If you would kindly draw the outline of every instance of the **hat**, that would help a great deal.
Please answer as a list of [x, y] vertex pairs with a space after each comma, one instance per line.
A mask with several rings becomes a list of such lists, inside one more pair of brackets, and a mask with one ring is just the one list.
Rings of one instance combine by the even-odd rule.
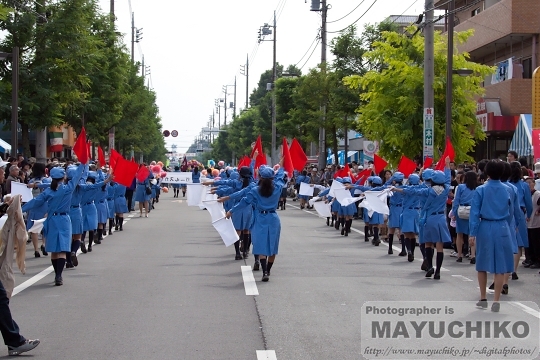
[[538, 162], [534, 164], [534, 173], [536, 174], [540, 173], [540, 162]]
[[265, 168], [260, 169], [259, 174], [261, 178], [269, 179], [274, 177], [274, 172], [272, 168], [268, 167], [263, 167]]
[[33, 164], [36, 162], [36, 158], [35, 157], [31, 157], [28, 159], [28, 163]]
[[98, 176], [97, 172], [93, 171], [89, 171], [88, 174], [88, 176], [87, 177], [92, 179], [97, 180]]
[[245, 166], [240, 169], [239, 174], [242, 177], [247, 177], [252, 176], [251, 169], [249, 167]]
[[440, 185], [443, 185], [445, 182], [445, 173], [439, 170], [435, 170], [431, 179], [433, 183]]
[[75, 166], [69, 166], [67, 169], [67, 177], [68, 179], [72, 179], [75, 175], [77, 172], [77, 167]]
[[51, 178], [44, 178], [40, 181], [44, 184], [50, 184], [52, 182]]
[[50, 170], [50, 175], [52, 179], [63, 179], [65, 175], [65, 171], [63, 168], [57, 167], [55, 167]]

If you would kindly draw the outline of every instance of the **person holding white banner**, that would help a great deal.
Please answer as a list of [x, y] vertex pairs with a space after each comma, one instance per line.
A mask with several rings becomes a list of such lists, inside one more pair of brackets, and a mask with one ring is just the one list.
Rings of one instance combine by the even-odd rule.
[[[403, 210], [400, 219], [400, 228], [405, 238], [405, 246], [407, 253], [409, 262], [414, 261], [414, 253], [416, 245], [416, 236], [419, 231], [418, 226], [420, 207], [420, 199], [416, 196], [403, 193]], [[411, 174], [408, 178], [407, 185], [412, 187], [420, 185], [420, 177], [416, 174]]]
[[[296, 186], [297, 184], [299, 191], [302, 183], [306, 183], [307, 185], [310, 181], [309, 175], [308, 177], [307, 172], [307, 171], [303, 170], [301, 175], [297, 176], [296, 181]], [[304, 209], [308, 200], [309, 200], [309, 196], [305, 195], [300, 195], [299, 193], [298, 198], [300, 201], [300, 209]]]
[[268, 282], [272, 266], [278, 253], [281, 225], [279, 217], [276, 212], [276, 208], [284, 185], [283, 179], [284, 173], [281, 167], [275, 175], [272, 168], [260, 166], [259, 175], [260, 179], [257, 187], [251, 187], [247, 193], [226, 215], [229, 218], [246, 207], [253, 207], [253, 222], [250, 228], [253, 242], [253, 253], [259, 255], [261, 266], [263, 270], [262, 282]]
[[[347, 236], [351, 232], [352, 220], [353, 217], [356, 212], [356, 203], [352, 203], [348, 205], [340, 205], [338, 213], [340, 222], [342, 226], [341, 235]], [[342, 181], [347, 189], [347, 185], [351, 185], [352, 181], [350, 177], [342, 177]], [[350, 190], [351, 196], [354, 194], [354, 190]]]
[[[424, 232], [422, 241], [426, 243], [425, 254], [426, 252], [427, 272], [425, 277], [431, 278], [433, 275], [435, 280], [440, 280], [440, 272], [444, 257], [443, 247], [445, 242], [450, 243], [451, 239], [446, 220], [445, 209], [446, 211], [446, 202], [450, 188], [451, 178], [450, 167], [450, 159], [447, 155], [445, 159], [445, 172], [439, 171], [435, 171], [431, 179], [431, 187], [427, 188], [412, 187], [400, 188], [393, 187], [391, 191], [403, 192], [408, 195], [413, 195], [425, 200], [423, 208], [426, 214], [425, 221], [420, 224]], [[436, 264], [436, 270], [433, 266], [433, 261], [434, 245], [437, 251]]]
[[[377, 212], [373, 212], [371, 216], [369, 216], [369, 211], [365, 211], [364, 208], [364, 221], [366, 225], [364, 229], [365, 237], [365, 242], [369, 242], [368, 233], [370, 225], [373, 229], [374, 236], [372, 242], [374, 246], [380, 246], [379, 230], [379, 226], [384, 224], [384, 215]], [[348, 188], [351, 189], [359, 190], [363, 192], [373, 190], [373, 188], [380, 187], [382, 184], [382, 179], [378, 176], [372, 176], [368, 178], [368, 186], [353, 185], [349, 185]]]

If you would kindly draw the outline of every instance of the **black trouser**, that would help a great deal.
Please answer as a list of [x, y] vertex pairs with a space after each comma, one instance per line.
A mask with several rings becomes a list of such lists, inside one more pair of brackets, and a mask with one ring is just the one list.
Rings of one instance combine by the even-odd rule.
[[126, 196], [127, 202], [128, 211], [131, 211], [133, 209], [132, 204], [133, 195], [134, 191], [129, 189], [126, 189], [125, 198]]
[[13, 347], [17, 347], [21, 345], [26, 339], [19, 334], [19, 327], [13, 319], [10, 311], [9, 304], [9, 300], [5, 289], [2, 283], [0, 281], [0, 330], [2, 334], [4, 341], [5, 345]]
[[529, 250], [528, 250], [530, 258], [528, 259], [533, 263], [540, 263], [540, 228], [529, 228], [528, 230]]

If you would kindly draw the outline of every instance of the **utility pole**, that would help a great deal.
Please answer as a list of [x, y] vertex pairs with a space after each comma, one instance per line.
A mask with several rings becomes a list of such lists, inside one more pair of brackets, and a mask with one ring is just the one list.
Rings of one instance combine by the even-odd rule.
[[135, 31], [134, 14], [133, 12], [132, 14], [132, 24], [131, 28], [132, 32], [131, 47], [131, 57], [133, 64], [134, 62], [134, 57]]
[[246, 58], [246, 63], [245, 65], [241, 65], [241, 74], [245, 76], [246, 76], [246, 93], [245, 110], [249, 109], [248, 108], [249, 98], [249, 53]]
[[224, 125], [228, 124], [227, 123], [227, 91], [228, 89], [226, 85], [225, 87], [224, 85], [223, 90], [225, 94], [224, 101]]
[[[322, 24], [321, 27], [321, 63], [322, 71], [326, 74], [327, 48], [327, 16], [328, 8], [326, 0], [321, 1], [322, 8], [316, 8], [317, 4], [312, 4], [311, 11], [321, 11]], [[324, 126], [319, 127], [319, 134], [318, 165], [319, 169], [324, 169], [326, 162], [326, 135]], [[321, 104], [322, 120], [323, 125], [326, 121], [326, 103]]]
[[277, 134], [276, 127], [276, 119], [277, 115], [276, 112], [276, 104], [275, 83], [277, 79], [277, 46], [276, 15], [276, 11], [274, 11], [273, 30], [273, 65], [272, 88], [272, 128], [271, 151], [271, 156], [272, 164], [277, 164], [278, 161], [277, 157], [276, 144], [276, 138]]
[[110, 0], [110, 14], [112, 23], [114, 24], [115, 20], [115, 0]]
[[[109, 131], [109, 148], [108, 146], [109, 155], [110, 157], [111, 151], [111, 150], [115, 148], [115, 127], [113, 126]], [[114, 27], [115, 20], [114, 3], [115, 0], [111, 0], [110, 3], [110, 15], [113, 26]], [[132, 47], [132, 61], [133, 59], [133, 45]]]
[[[46, 16], [46, 12], [47, 0], [36, 2], [36, 13], [41, 15], [36, 26], [36, 42], [35, 59], [35, 63], [42, 63], [46, 61], [44, 58], [43, 54], [46, 44], [46, 40], [45, 35], [43, 30], [38, 27], [43, 23]], [[37, 162], [45, 164], [47, 157], [47, 126], [40, 129], [36, 129], [36, 138], [35, 155]]]
[[145, 63], [144, 59], [144, 55], [142, 55], [142, 66], [141, 71], [142, 69], [142, 73], [143, 81], [146, 75]]
[[234, 97], [233, 114], [233, 122], [236, 117], [236, 88], [237, 90], [236, 81], [236, 77], [235, 75], [234, 88]]
[[434, 0], [425, 0], [425, 10], [426, 18], [424, 34], [425, 45], [424, 62], [424, 112], [423, 127], [424, 131], [423, 138], [423, 160], [425, 161], [426, 157], [430, 157], [433, 158], [434, 142], [434, 90], [433, 86], [434, 80], [434, 6]]
[[11, 137], [12, 135], [11, 144], [12, 147], [11, 152], [13, 157], [17, 158], [18, 148], [18, 109], [19, 75], [19, 47], [15, 46], [12, 50], [12, 85], [11, 124]]
[[449, 4], [448, 15], [448, 27], [447, 31], [448, 37], [447, 70], [446, 104], [446, 137], [452, 139], [452, 113], [453, 91], [452, 93], [453, 85], [453, 59], [454, 41], [453, 36], [454, 34], [455, 16], [454, 12], [455, 8], [455, 0], [451, 0]]

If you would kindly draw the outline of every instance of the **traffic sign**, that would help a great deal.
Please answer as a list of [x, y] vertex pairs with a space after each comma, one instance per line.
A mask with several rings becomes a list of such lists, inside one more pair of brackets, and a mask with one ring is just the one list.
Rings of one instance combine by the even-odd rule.
[[424, 159], [427, 157], [433, 157], [434, 147], [434, 108], [425, 108], [424, 110], [423, 143], [423, 153]]
[[178, 131], [174, 130], [171, 132], [171, 136], [173, 137], [177, 137], [178, 135]]
[[169, 137], [170, 133], [168, 130], [164, 130], [163, 132], [163, 136], [165, 137]]

